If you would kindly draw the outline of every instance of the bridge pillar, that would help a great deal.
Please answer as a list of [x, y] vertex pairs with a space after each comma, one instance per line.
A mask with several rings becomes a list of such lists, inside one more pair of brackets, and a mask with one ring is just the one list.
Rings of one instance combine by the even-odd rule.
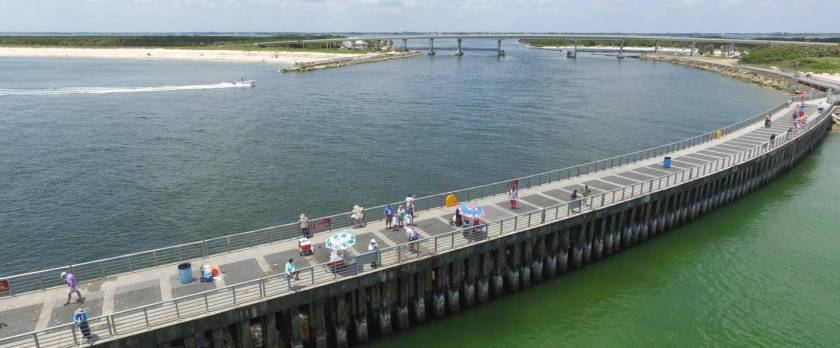
[[429, 40], [429, 44], [430, 50], [428, 54], [429, 55], [433, 56], [436, 54], [434, 50], [434, 38], [430, 38]]
[[515, 241], [511, 248], [511, 256], [508, 269], [507, 270], [507, 280], [508, 290], [511, 292], [515, 292], [519, 290], [520, 280], [520, 273], [519, 268], [521, 261], [522, 255], [520, 246], [518, 241]]
[[569, 234], [570, 233], [568, 227], [559, 233], [559, 248], [557, 260], [558, 264], [557, 267], [560, 272], [564, 272], [568, 271], [569, 261], [570, 239]]
[[252, 338], [251, 325], [250, 320], [245, 320], [237, 323], [237, 336], [239, 342], [238, 347], [245, 348], [251, 348], [254, 346]]
[[[346, 316], [347, 318], [346, 301], [347, 293], [341, 293], [335, 297], [335, 326], [336, 346], [340, 348], [344, 348], [348, 346], [347, 323]], [[276, 343], [275, 345], [269, 345], [266, 347], [276, 347]]]
[[694, 56], [694, 53], [696, 49], [696, 42], [694, 41], [691, 42], [691, 47], [689, 56]]
[[463, 293], [464, 305], [467, 307], [471, 307], [475, 302], [475, 284], [476, 276], [479, 270], [479, 255], [470, 255], [467, 260], [467, 264], [464, 281], [463, 289]]
[[211, 331], [212, 339], [212, 347], [215, 348], [222, 348], [224, 347], [224, 343], [225, 329], [223, 328], [218, 328]]
[[620, 48], [619, 52], [618, 59], [623, 59], [624, 57], [623, 53], [624, 51], [625, 40], [623, 38], [620, 43]]
[[494, 265], [494, 269], [492, 273], [492, 288], [493, 296], [498, 297], [502, 295], [504, 291], [504, 283], [503, 278], [506, 268], [506, 256], [507, 250], [505, 246], [501, 246], [500, 248], [496, 249], [495, 258], [493, 263]]
[[402, 43], [403, 51], [406, 52], [408, 51], [407, 43], [407, 39], [402, 39]]
[[658, 41], [660, 40], [656, 40], [655, 43], [654, 53], [658, 53], [659, 49], [660, 42]]
[[428, 292], [426, 290], [429, 279], [430, 270], [424, 270], [415, 274], [414, 291], [414, 300], [413, 305], [415, 322], [419, 324], [425, 322], [426, 316], [426, 297]]
[[379, 321], [380, 333], [384, 336], [390, 335], [392, 332], [392, 320], [391, 316], [392, 312], [393, 295], [393, 291], [396, 286], [396, 280], [393, 279], [381, 284], [380, 300]]
[[451, 267], [447, 281], [448, 288], [446, 293], [447, 307], [450, 313], [458, 312], [460, 309], [460, 290], [462, 275], [463, 274], [464, 260], [457, 259], [452, 262]]
[[410, 328], [409, 305], [409, 293], [412, 288], [413, 274], [404, 274], [398, 281], [398, 285], [397, 296], [398, 300], [397, 309], [397, 322], [400, 329], [403, 330]]
[[368, 340], [368, 331], [367, 310], [368, 306], [367, 302], [368, 298], [367, 293], [367, 288], [363, 286], [357, 290], [353, 300], [354, 323], [355, 335], [356, 340], [360, 342], [364, 342]]
[[534, 247], [534, 255], [531, 267], [531, 275], [534, 282], [541, 282], [543, 279], [543, 271], [545, 262], [546, 246], [546, 235], [537, 237], [536, 244]]
[[325, 315], [326, 317], [324, 300], [318, 300], [314, 303], [313, 310], [313, 317], [310, 323], [313, 327], [311, 328], [314, 333], [314, 339], [317, 348], [327, 348], [328, 346]]
[[552, 277], [556, 276], [557, 272], [557, 257], [559, 246], [559, 236], [558, 232], [554, 231], [547, 235], [546, 236], [547, 240], [545, 242], [546, 253], [545, 262], [546, 273], [548, 277]]
[[488, 301], [489, 297], [489, 279], [492, 273], [492, 264], [493, 264], [490, 250], [480, 256], [479, 263], [480, 270], [479, 277], [477, 283], [477, 292], [476, 296], [479, 303], [484, 303]]
[[571, 50], [567, 50], [567, 58], [571, 58], [574, 59], [576, 58], [576, 54], [577, 46], [573, 46]]
[[[303, 341], [301, 331], [301, 318], [299, 308], [296, 306], [294, 306], [288, 311], [290, 323], [290, 347], [295, 348], [303, 348]], [[215, 336], [214, 339], [215, 342]]]
[[497, 40], [497, 57], [503, 57], [505, 56], [505, 52], [501, 49], [501, 46], [502, 40]]
[[462, 49], [462, 38], [457, 38], [457, 50], [455, 54], [457, 56], [463, 56], [464, 53]]
[[531, 263], [533, 256], [533, 239], [529, 237], [523, 242], [522, 249], [522, 259], [520, 267], [520, 276], [522, 287], [525, 288], [529, 287], [531, 283]]
[[440, 318], [444, 317], [446, 313], [446, 296], [448, 276], [448, 264], [442, 264], [434, 271], [434, 288], [432, 305], [435, 317]]

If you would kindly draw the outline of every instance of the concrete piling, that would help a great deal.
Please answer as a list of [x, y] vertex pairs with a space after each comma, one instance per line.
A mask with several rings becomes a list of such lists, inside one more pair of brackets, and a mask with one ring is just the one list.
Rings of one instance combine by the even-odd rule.
[[347, 294], [343, 292], [334, 298], [335, 308], [335, 327], [334, 329], [336, 341], [336, 346], [340, 348], [347, 347], [349, 344], [347, 326], [347, 307], [346, 302]]
[[364, 342], [368, 340], [368, 324], [367, 315], [368, 301], [367, 288], [363, 286], [358, 289], [355, 293], [353, 304], [354, 322], [354, 327], [355, 339], [360, 342]]

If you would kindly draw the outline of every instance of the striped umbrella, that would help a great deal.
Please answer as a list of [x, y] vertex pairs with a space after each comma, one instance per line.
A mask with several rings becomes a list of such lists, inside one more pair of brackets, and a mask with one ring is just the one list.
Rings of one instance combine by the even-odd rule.
[[345, 231], [341, 231], [329, 237], [324, 246], [329, 249], [338, 251], [347, 249], [355, 245], [356, 241], [356, 236]]
[[474, 204], [466, 203], [462, 203], [459, 207], [460, 214], [467, 218], [472, 218], [485, 217], [485, 210], [479, 207]]

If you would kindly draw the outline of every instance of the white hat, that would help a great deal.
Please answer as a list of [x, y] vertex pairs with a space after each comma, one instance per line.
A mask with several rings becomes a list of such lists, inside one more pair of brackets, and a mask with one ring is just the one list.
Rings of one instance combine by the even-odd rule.
[[370, 241], [370, 244], [375, 244], [377, 243], [375, 239], [372, 238]]
[[61, 277], [62, 279], [66, 277], [67, 273], [68, 272], [61, 272]]

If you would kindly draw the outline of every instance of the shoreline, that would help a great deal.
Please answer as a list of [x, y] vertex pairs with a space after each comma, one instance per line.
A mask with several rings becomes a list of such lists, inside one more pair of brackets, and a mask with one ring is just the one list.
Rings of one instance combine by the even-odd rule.
[[350, 58], [361, 57], [375, 54], [309, 52], [274, 51], [209, 50], [157, 48], [44, 48], [22, 47], [0, 47], [0, 58], [77, 58], [110, 59], [161, 60], [197, 61], [220, 62], [257, 63], [270, 63], [288, 65], [325, 61], [342, 58]]
[[707, 71], [715, 72], [721, 75], [739, 80], [756, 84], [761, 86], [773, 88], [781, 91], [788, 92], [792, 79], [768, 72], [758, 72], [747, 67], [742, 67], [730, 62], [714, 62], [707, 59], [697, 59], [689, 57], [683, 57], [656, 55], [642, 55], [639, 60], [649, 61], [666, 62], [676, 64]]

